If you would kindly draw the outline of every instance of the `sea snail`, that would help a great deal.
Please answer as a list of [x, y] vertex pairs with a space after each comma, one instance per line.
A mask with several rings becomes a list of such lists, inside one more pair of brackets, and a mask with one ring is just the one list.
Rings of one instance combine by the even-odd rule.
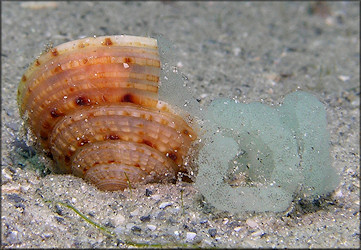
[[192, 143], [197, 137], [195, 129], [182, 118], [169, 104], [158, 100], [158, 91], [161, 66], [156, 39], [144, 37], [119, 35], [115, 36], [92, 37], [68, 42], [52, 48], [45, 52], [33, 62], [24, 74], [18, 88], [18, 103], [21, 116], [25, 119], [27, 127], [45, 153], [56, 162], [55, 173], [71, 173], [92, 183], [102, 190], [121, 190], [128, 187], [130, 183], [162, 181], [172, 179], [184, 168], [184, 162]]

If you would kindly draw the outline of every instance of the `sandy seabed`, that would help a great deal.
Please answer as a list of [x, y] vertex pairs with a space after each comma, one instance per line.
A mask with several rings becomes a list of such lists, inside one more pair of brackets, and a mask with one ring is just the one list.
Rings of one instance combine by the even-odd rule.
[[[356, 248], [360, 246], [360, 226], [359, 222], [360, 200], [360, 71], [360, 6], [358, 2], [291, 3], [231, 2], [73, 2], [44, 3], [2, 2], [2, 114], [2, 170], [1, 237], [2, 247], [74, 247], [78, 248], [146, 246], [151, 243], [155, 247], [240, 247], [318, 248], [323, 247]], [[149, 184], [121, 192], [102, 192], [78, 178], [68, 175], [54, 175], [45, 170], [39, 162], [40, 156], [25, 141], [16, 101], [16, 88], [27, 66], [50, 44], [58, 44], [87, 36], [122, 34], [145, 36], [162, 34], [174, 43], [177, 64], [200, 104], [205, 106], [216, 97], [229, 97], [245, 103], [259, 101], [271, 105], [278, 105], [286, 94], [300, 89], [316, 95], [326, 106], [331, 142], [332, 164], [340, 175], [340, 184], [331, 195], [313, 201], [295, 200], [289, 210], [283, 213], [251, 213], [233, 214], [216, 210], [203, 200], [192, 183], [162, 184]], [[80, 213], [103, 227], [99, 228], [84, 220]]]

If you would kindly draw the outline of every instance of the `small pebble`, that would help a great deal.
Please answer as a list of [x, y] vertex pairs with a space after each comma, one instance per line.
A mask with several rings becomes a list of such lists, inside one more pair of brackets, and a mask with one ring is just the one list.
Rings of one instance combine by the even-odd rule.
[[54, 217], [57, 221], [57, 222], [61, 223], [64, 222], [64, 218], [58, 216], [54, 216]]
[[229, 222], [229, 219], [228, 218], [224, 218], [222, 223], [225, 225]]
[[252, 228], [255, 228], [259, 226], [258, 223], [251, 219], [247, 219], [246, 222], [246, 224]]
[[107, 221], [104, 225], [107, 227], [111, 228], [115, 228], [114, 223], [113, 225], [112, 221]]
[[141, 228], [137, 226], [133, 226], [131, 229], [132, 232], [133, 230], [133, 233], [137, 233], [141, 232]]
[[14, 111], [12, 109], [8, 109], [6, 108], [5, 110], [7, 115], [10, 116], [10, 117], [14, 115]]
[[133, 223], [128, 223], [126, 226], [127, 229], [130, 229], [134, 226], [136, 225]]
[[21, 203], [17, 203], [14, 205], [17, 209], [18, 207], [22, 213], [23, 213], [25, 209], [25, 205], [24, 205]]
[[11, 244], [20, 244], [21, 242], [21, 238], [22, 238], [20, 234], [16, 231], [12, 231], [8, 234], [7, 239], [7, 241]]
[[264, 233], [263, 232], [262, 230], [258, 230], [254, 232], [250, 235], [254, 237], [260, 236]]
[[235, 56], [238, 56], [241, 51], [241, 48], [237, 47], [235, 48], [233, 48], [233, 52]]
[[334, 195], [339, 198], [343, 196], [342, 191], [340, 188], [339, 190], [335, 191]]
[[121, 214], [118, 215], [113, 218], [114, 219], [114, 223], [118, 225], [120, 225], [124, 223], [125, 219], [125, 217]]
[[11, 174], [6, 171], [8, 170], [2, 169], [2, 183], [3, 185], [11, 181], [12, 180], [12, 176], [10, 175]]
[[176, 207], [172, 209], [171, 208], [170, 213], [174, 215], [179, 214], [177, 213], [181, 210], [180, 209], [179, 207]]
[[113, 233], [120, 234], [123, 230], [124, 229], [120, 226], [116, 227], [113, 231], [115, 232]]
[[148, 224], [150, 225], [147, 225], [147, 228], [153, 231], [157, 228], [156, 227], [155, 225]]
[[137, 216], [139, 213], [139, 208], [135, 209], [134, 211], [130, 212], [130, 215], [133, 216]]
[[117, 239], [117, 243], [116, 243], [118, 247], [120, 246], [124, 246], [122, 245], [126, 244], [123, 240], [119, 239]]
[[46, 232], [42, 234], [41, 237], [44, 238], [49, 238], [54, 235], [52, 234], [54, 233], [49, 232]]
[[10, 122], [6, 123], [6, 126], [14, 131], [18, 131], [19, 129], [19, 124], [13, 122]]
[[160, 200], [161, 196], [159, 195], [152, 195], [152, 197], [151, 195], [152, 199], [156, 200]]
[[183, 64], [180, 60], [178, 63], [177, 61], [177, 67], [181, 68], [182, 66], [183, 68]]
[[338, 79], [344, 82], [350, 80], [350, 77], [345, 75], [340, 75], [339, 74]]
[[31, 187], [31, 185], [28, 185], [24, 184], [26, 185], [21, 185], [20, 190], [21, 188], [21, 192], [26, 193]]
[[146, 190], [145, 194], [148, 198], [149, 197], [151, 196], [153, 192], [151, 190], [147, 189]]
[[208, 232], [211, 237], [215, 237], [217, 233], [217, 229], [216, 228], [212, 228], [208, 230]]
[[149, 222], [150, 220], [150, 215], [146, 215], [148, 216], [141, 216], [140, 219], [142, 222]]
[[16, 203], [24, 202], [25, 200], [23, 198], [16, 194], [7, 194], [7, 198], [10, 200], [14, 201]]
[[194, 239], [197, 235], [196, 233], [192, 232], [187, 232], [186, 235], [186, 240], [189, 241], [193, 241]]
[[159, 207], [160, 209], [164, 209], [164, 208], [172, 205], [172, 202], [162, 202]]
[[55, 210], [58, 215], [63, 215], [63, 211], [60, 206], [56, 205], [55, 206]]
[[208, 245], [214, 246], [212, 242], [213, 241], [210, 241], [206, 239], [205, 238], [204, 243]]
[[240, 227], [236, 227], [235, 226], [234, 231], [238, 232], [243, 228], [239, 226]]
[[200, 222], [200, 224], [204, 224], [208, 222], [208, 220], [206, 219], [202, 219]]

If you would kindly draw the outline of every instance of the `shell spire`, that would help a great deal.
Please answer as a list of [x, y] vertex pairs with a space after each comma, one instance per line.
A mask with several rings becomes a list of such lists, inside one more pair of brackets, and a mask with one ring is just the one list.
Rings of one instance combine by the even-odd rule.
[[197, 137], [193, 130], [168, 104], [158, 100], [158, 93], [160, 70], [160, 63], [157, 40], [151, 38], [121, 35], [81, 39], [65, 43], [50, 49], [35, 60], [22, 77], [18, 90], [18, 101], [20, 114], [26, 118], [28, 126], [45, 152], [56, 162], [55, 173], [72, 173], [93, 183], [101, 190], [117, 190], [126, 188], [129, 183], [159, 181], [173, 178], [181, 169], [191, 144]]

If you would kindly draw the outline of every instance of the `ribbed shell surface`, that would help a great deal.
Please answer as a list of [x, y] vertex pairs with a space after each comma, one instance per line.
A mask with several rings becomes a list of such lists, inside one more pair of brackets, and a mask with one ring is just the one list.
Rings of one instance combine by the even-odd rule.
[[103, 190], [114, 190], [123, 189], [131, 183], [143, 181], [158, 181], [174, 177], [181, 167], [192, 141], [197, 138], [193, 130], [181, 117], [174, 113], [169, 105], [158, 100], [158, 89], [160, 70], [160, 64], [157, 41], [151, 38], [128, 36], [110, 36], [106, 37], [87, 38], [66, 43], [51, 49], [36, 59], [23, 76], [18, 89], [18, 100], [20, 112], [26, 119], [31, 131], [36, 137], [46, 153], [56, 161], [56, 173], [71, 173], [88, 180]]

